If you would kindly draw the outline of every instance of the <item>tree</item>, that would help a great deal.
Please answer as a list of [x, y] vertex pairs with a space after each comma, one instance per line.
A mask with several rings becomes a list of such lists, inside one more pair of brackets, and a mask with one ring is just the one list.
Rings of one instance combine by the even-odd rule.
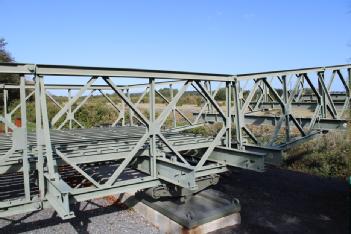
[[[6, 49], [6, 47], [7, 43], [4, 38], [0, 38], [0, 62], [11, 63], [9, 62], [14, 62], [14, 58], [11, 55]], [[19, 76], [15, 74], [0, 74], [0, 84], [19, 84]], [[19, 93], [18, 90], [9, 90], [9, 101], [11, 101], [18, 98], [19, 97]], [[3, 95], [1, 95], [0, 98], [0, 105], [2, 105], [3, 101]]]
[[220, 101], [225, 101], [226, 99], [226, 93], [225, 88], [220, 88], [222, 89], [219, 89], [215, 98]]
[[13, 62], [14, 60], [11, 55], [6, 49], [5, 46], [6, 48], [7, 43], [4, 38], [0, 38], [0, 62]]

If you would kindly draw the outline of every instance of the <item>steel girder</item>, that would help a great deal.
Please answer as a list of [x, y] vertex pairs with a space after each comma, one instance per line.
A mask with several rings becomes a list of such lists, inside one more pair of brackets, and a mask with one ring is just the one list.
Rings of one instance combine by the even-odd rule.
[[[1, 85], [4, 97], [3, 114], [0, 119], [5, 124], [5, 133], [0, 135], [0, 177], [16, 176], [17, 186], [23, 187], [20, 197], [13, 194], [18, 188], [8, 191], [11, 195], [0, 202], [0, 217], [39, 209], [51, 205], [63, 219], [74, 217], [70, 207], [70, 203], [127, 191], [145, 189], [169, 183], [191, 191], [198, 191], [197, 181], [212, 175], [228, 171], [228, 165], [263, 172], [265, 162], [276, 163], [280, 161], [282, 156], [282, 149], [315, 135], [325, 129], [345, 127], [346, 121], [342, 116], [349, 107], [350, 95], [349, 85], [351, 65], [332, 66], [236, 75], [133, 69], [24, 64], [8, 64], [0, 63], [0, 73], [10, 73], [22, 75], [20, 85]], [[98, 91], [119, 115], [111, 128], [74, 129], [73, 122], [83, 128], [74, 115], [78, 109], [82, 107], [94, 91]], [[203, 105], [193, 121], [176, 106], [190, 86], [203, 98]], [[51, 76], [87, 76], [91, 78], [85, 85], [49, 85], [43, 81]], [[273, 137], [265, 146], [249, 127], [255, 123], [264, 124], [268, 123], [275, 126]], [[188, 133], [189, 129], [195, 128], [210, 122], [220, 123], [220, 128], [213, 137], [206, 137]], [[27, 130], [26, 116], [26, 103], [35, 95], [36, 127], [35, 133]], [[8, 112], [8, 89], [20, 89], [20, 104]], [[51, 89], [61, 89], [68, 90], [67, 103], [60, 103], [47, 91]], [[132, 78], [144, 78], [149, 81], [143, 84], [120, 86], [117, 79]], [[314, 109], [310, 117], [297, 116], [293, 106], [307, 106]], [[335, 76], [340, 79], [345, 91], [335, 96], [331, 89]], [[60, 109], [52, 119], [48, 118], [47, 103], [50, 99]], [[131, 88], [146, 88], [135, 104], [131, 98]], [[258, 114], [268, 106], [273, 108], [279, 105], [279, 112], [275, 116]], [[156, 94], [167, 103], [158, 116], [156, 112]], [[137, 106], [146, 96], [149, 104], [148, 113], [143, 113]], [[15, 111], [20, 111], [22, 123], [21, 127], [15, 126], [12, 119]], [[170, 98], [166, 97], [156, 89], [163, 85], [170, 85]], [[215, 98], [223, 86], [225, 91], [225, 102], [220, 102]], [[113, 91], [120, 99], [119, 103], [114, 102], [104, 91]], [[281, 145], [276, 142], [283, 124], [285, 138]], [[24, 75], [33, 75], [34, 85], [26, 85]], [[177, 114], [185, 120], [186, 126], [177, 124]], [[307, 96], [304, 92], [307, 84], [313, 92], [312, 96]], [[291, 135], [292, 126], [302, 135], [297, 137]], [[325, 73], [332, 71], [332, 78], [326, 83]], [[102, 79], [107, 85], [93, 85], [97, 79]], [[171, 128], [164, 126], [169, 117], [173, 122]], [[129, 123], [126, 127], [126, 107], [129, 111]], [[178, 93], [173, 93], [173, 87], [179, 87]], [[160, 79], [171, 79], [171, 81], [155, 82]], [[244, 88], [243, 82], [254, 83]], [[76, 95], [71, 94], [70, 90], [78, 90]], [[115, 127], [120, 121], [122, 126]], [[83, 96], [87, 91], [91, 94]], [[313, 79], [311, 74], [317, 74]]]

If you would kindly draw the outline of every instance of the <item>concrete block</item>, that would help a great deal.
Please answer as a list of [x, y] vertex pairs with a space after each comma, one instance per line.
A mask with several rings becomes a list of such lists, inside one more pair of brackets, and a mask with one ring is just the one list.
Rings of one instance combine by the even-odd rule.
[[169, 217], [159, 211], [140, 201], [140, 198], [136, 198], [135, 194], [125, 193], [114, 197], [113, 200], [110, 196], [108, 200], [115, 203], [117, 201], [131, 208], [141, 215], [152, 224], [159, 229], [161, 233], [174, 233], [199, 234], [213, 232], [220, 229], [231, 226], [238, 225], [241, 223], [241, 217], [239, 211], [232, 213], [228, 214], [224, 214], [224, 217], [219, 217], [213, 220], [202, 222], [198, 225], [187, 227], [185, 225], [178, 222], [174, 221], [174, 217]]

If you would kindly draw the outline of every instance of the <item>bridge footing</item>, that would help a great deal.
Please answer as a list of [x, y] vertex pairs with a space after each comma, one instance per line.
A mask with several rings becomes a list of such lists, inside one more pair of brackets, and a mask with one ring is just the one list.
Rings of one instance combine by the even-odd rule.
[[193, 196], [185, 202], [180, 202], [179, 199], [168, 199], [154, 200], [146, 195], [138, 193], [135, 196], [126, 194], [119, 197], [120, 201], [127, 205], [148, 220], [152, 224], [158, 228], [163, 233], [208, 233], [227, 227], [241, 224], [240, 207], [239, 200], [231, 198], [220, 192], [211, 189], [207, 189]]

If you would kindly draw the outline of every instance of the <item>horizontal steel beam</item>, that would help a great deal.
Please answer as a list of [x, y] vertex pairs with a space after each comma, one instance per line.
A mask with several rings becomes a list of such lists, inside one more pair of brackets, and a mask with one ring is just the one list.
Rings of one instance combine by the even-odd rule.
[[[308, 109], [313, 111], [319, 104], [316, 102], [311, 102], [307, 101], [303, 102], [301, 101], [299, 102], [295, 102], [291, 103], [292, 108], [296, 107], [300, 107]], [[258, 104], [260, 109], [264, 108], [265, 109], [276, 108], [280, 108], [281, 106], [282, 105], [278, 102], [262, 102]], [[344, 102], [341, 102], [337, 101], [339, 102], [334, 102], [334, 105], [337, 110], [343, 109], [344, 105]], [[255, 106], [257, 105], [257, 102], [251, 102], [250, 105]]]
[[108, 188], [89, 190], [82, 190], [82, 192], [77, 191], [79, 192], [72, 193], [72, 198], [77, 201], [79, 202], [106, 196], [112, 195], [129, 192], [133, 192], [141, 190], [148, 188], [155, 187], [161, 184], [160, 180], [147, 177], [149, 178], [144, 178], [143, 180], [137, 179], [131, 179], [126, 183], [119, 183], [114, 184], [114, 186]]
[[344, 64], [342, 65], [329, 66], [321, 67], [301, 68], [299, 69], [281, 70], [264, 72], [253, 73], [241, 74], [237, 74], [236, 76], [238, 80], [247, 80], [263, 78], [270, 77], [274, 77], [281, 76], [285, 75], [285, 76], [293, 74], [298, 74], [314, 72], [318, 72], [327, 70], [344, 69], [351, 68], [351, 64]]
[[[315, 124], [313, 129], [323, 129], [327, 130], [338, 129], [342, 130], [347, 128], [348, 120], [338, 119], [325, 119], [321, 118]], [[262, 116], [249, 114], [245, 114], [244, 116], [245, 124], [262, 125], [260, 124], [267, 125], [276, 125], [280, 118], [280, 116]], [[204, 113], [201, 118], [205, 121], [208, 122], [220, 122], [222, 121], [220, 117], [220, 115], [216, 114], [208, 113]], [[297, 117], [296, 119], [300, 124], [303, 127], [307, 126], [311, 123], [311, 118], [303, 117]], [[234, 121], [235, 115], [232, 115], [232, 121]], [[194, 117], [198, 115], [198, 113], [193, 113]]]
[[223, 147], [216, 147], [207, 160], [224, 163], [229, 166], [237, 167], [245, 169], [248, 169], [260, 172], [264, 172], [265, 155], [267, 154], [262, 153], [258, 153], [250, 151], [231, 149]]
[[27, 74], [35, 74], [41, 76], [95, 76], [114, 77], [137, 78], [147, 78], [168, 79], [191, 80], [203, 80], [224, 81], [228, 81], [232, 80], [232, 76], [227, 74], [197, 73], [197, 72], [169, 71], [125, 68], [96, 67], [75, 66], [61, 65], [28, 64], [10, 63], [0, 63], [0, 73]]
[[[204, 168], [202, 171], [196, 172], [193, 170], [182, 167], [177, 165], [170, 162], [163, 161], [159, 159], [157, 162], [156, 167], [158, 178], [162, 180], [179, 186], [191, 190], [197, 190], [198, 188], [196, 182], [197, 178], [210, 175], [224, 172], [228, 170], [225, 164], [214, 164]], [[148, 173], [150, 169], [150, 157], [142, 157], [137, 164], [136, 169]]]
[[[84, 85], [74, 84], [45, 84], [45, 88], [49, 90], [60, 90], [64, 89], [65, 90], [69, 89], [73, 90], [77, 90], [81, 89]], [[143, 84], [121, 85], [116, 86], [120, 89], [142, 88], [148, 87], [150, 85], [147, 83]], [[86, 90], [112, 90], [110, 86], [106, 85], [92, 85]], [[20, 87], [19, 85], [5, 84], [0, 84], [0, 89], [19, 89]], [[171, 85], [177, 84], [180, 82], [178, 81], [165, 81], [163, 82], [155, 82], [155, 85], [168, 85], [173, 84]], [[27, 89], [34, 89], [36, 85], [32, 85], [28, 84], [24, 87]]]
[[97, 67], [76, 66], [64, 65], [54, 65], [34, 64], [12, 63], [0, 63], [0, 73], [24, 74], [35, 74], [41, 76], [100, 76], [133, 78], [147, 78], [168, 79], [191, 80], [225, 81], [244, 80], [278, 76], [293, 74], [298, 74], [312, 72], [316, 72], [328, 70], [351, 68], [351, 64], [330, 66], [295, 69], [287, 70], [271, 71], [255, 73], [239, 74], [222, 74], [208, 73], [190, 72], [178, 71], [156, 70], [125, 68]]
[[[244, 144], [244, 147], [246, 151], [250, 152], [263, 154], [265, 155], [264, 159], [264, 163], [267, 164], [273, 165], [280, 166], [283, 160], [283, 157], [284, 153], [282, 149], [278, 147], [276, 147], [270, 146], [272, 147], [261, 146], [250, 144]], [[232, 145], [235, 149], [236, 147], [237, 143], [233, 143]]]
[[[345, 92], [341, 93], [336, 93], [330, 92], [331, 99], [334, 101], [344, 101], [348, 98], [349, 98]], [[306, 101], [304, 102], [313, 101], [317, 101], [318, 99], [316, 95], [310, 94], [305, 94], [301, 96], [300, 101]]]

